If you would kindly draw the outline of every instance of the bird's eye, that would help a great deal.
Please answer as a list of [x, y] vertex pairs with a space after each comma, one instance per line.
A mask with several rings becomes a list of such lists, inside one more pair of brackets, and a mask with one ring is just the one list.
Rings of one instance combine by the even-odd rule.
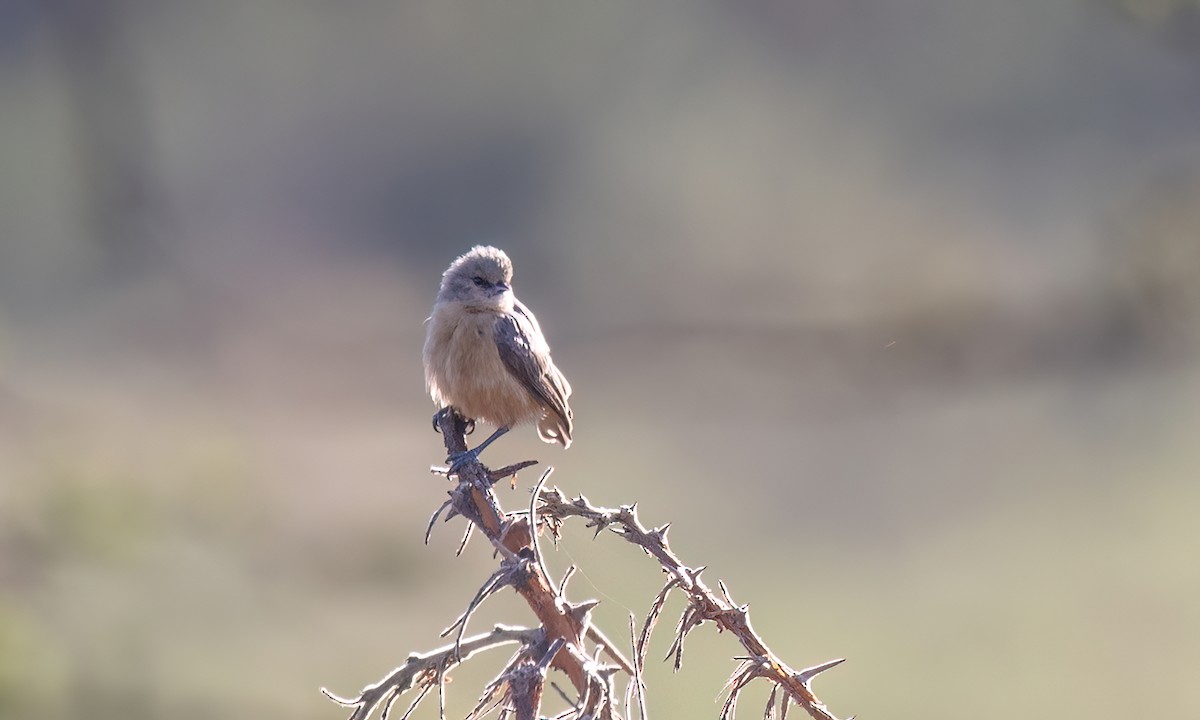
[[485, 280], [481, 277], [475, 275], [472, 280], [474, 284], [478, 287], [485, 287], [487, 284]]

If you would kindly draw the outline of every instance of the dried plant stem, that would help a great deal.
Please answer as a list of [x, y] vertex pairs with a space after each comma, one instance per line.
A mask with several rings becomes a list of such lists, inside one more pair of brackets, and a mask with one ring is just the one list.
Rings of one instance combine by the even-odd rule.
[[[574, 701], [557, 685], [551, 685], [573, 707], [559, 716], [584, 720], [620, 720], [612, 678], [622, 670], [630, 676], [624, 695], [626, 714], [632, 717], [635, 701], [640, 720], [647, 720], [644, 669], [649, 640], [671, 592], [681, 592], [687, 599], [668, 654], [680, 668], [687, 634], [705, 622], [713, 622], [736, 637], [745, 650], [725, 687], [726, 696], [720, 712], [720, 720], [733, 720], [741, 690], [760, 677], [773, 685], [763, 717], [784, 720], [790, 703], [803, 707], [815, 720], [838, 720], [811, 691], [811, 682], [818, 674], [843, 662], [839, 659], [795, 672], [769, 649], [750, 624], [748, 606], [735, 604], [726, 586], [718, 580], [719, 595], [700, 580], [704, 567], [688, 568], [669, 547], [666, 537], [669, 525], [648, 529], [640, 522], [634, 504], [613, 509], [594, 506], [582, 496], [569, 500], [558, 488], [544, 489], [549, 469], [540, 477], [526, 512], [504, 513], [493, 489], [497, 481], [535, 463], [527, 460], [492, 472], [477, 460], [470, 460], [455, 472], [458, 483], [430, 520], [425, 537], [427, 543], [438, 517], [464, 517], [469, 523], [458, 552], [462, 552], [473, 528], [483, 533], [501, 560], [498, 569], [483, 583], [462, 614], [442, 634], [456, 634], [453, 644], [422, 654], [411, 655], [403, 665], [350, 700], [321, 689], [331, 700], [354, 710], [349, 720], [367, 720], [379, 707], [385, 720], [393, 704], [407, 691], [416, 687], [419, 693], [401, 720], [405, 719], [434, 687], [438, 689], [439, 717], [445, 719], [445, 685], [447, 672], [482, 649], [515, 642], [521, 645], [494, 680], [485, 687], [467, 720], [498, 711], [498, 719], [534, 720], [538, 718], [548, 669], [563, 671], [576, 693]], [[608, 528], [658, 560], [669, 579], [651, 604], [638, 633], [634, 617], [630, 616], [632, 663], [591, 623], [591, 613], [598, 601], [568, 602], [564, 594], [573, 566], [556, 586], [549, 577], [536, 531], [543, 523], [557, 539], [559, 526], [569, 517], [583, 518], [598, 535]], [[466, 637], [464, 631], [473, 613], [486, 598], [509, 585], [525, 600], [541, 625], [535, 629], [496, 626], [490, 633]], [[437, 422], [449, 454], [465, 452], [468, 422], [448, 411]], [[601, 652], [615, 660], [616, 666], [599, 663]], [[590, 652], [585, 641], [595, 644]]]
[[839, 659], [799, 671], [791, 669], [771, 651], [750, 624], [748, 605], [734, 605], [723, 583], [718, 583], [723, 593], [720, 597], [709, 588], [700, 577], [703, 568], [691, 569], [682, 562], [669, 547], [666, 536], [669, 524], [650, 530], [640, 522], [635, 505], [612, 509], [594, 506], [582, 496], [569, 501], [558, 487], [540, 492], [540, 514], [560, 520], [572, 516], [586, 519], [598, 532], [609, 529], [657, 559], [670, 578], [648, 614], [639, 643], [639, 654], [643, 654], [646, 642], [667, 594], [676, 588], [685, 593], [689, 603], [681, 619], [672, 648], [677, 668], [682, 656], [683, 642], [687, 634], [702, 622], [711, 621], [735, 636], [747, 652], [747, 657], [730, 678], [730, 695], [721, 717], [731, 716], [739, 691], [755, 678], [764, 678], [776, 685], [817, 720], [838, 720], [810, 689], [811, 680], [818, 674], [843, 662]]
[[505, 644], [516, 643], [531, 645], [538, 643], [545, 637], [541, 628], [527, 628], [496, 625], [491, 632], [463, 639], [459, 642], [448, 645], [423, 654], [411, 654], [404, 664], [394, 670], [382, 680], [365, 688], [356, 698], [350, 699], [339, 697], [323, 687], [320, 691], [339, 705], [355, 708], [349, 720], [366, 720], [379, 705], [386, 702], [383, 712], [402, 694], [416, 685], [437, 685], [437, 678], [455, 665], [464, 661], [480, 651]]

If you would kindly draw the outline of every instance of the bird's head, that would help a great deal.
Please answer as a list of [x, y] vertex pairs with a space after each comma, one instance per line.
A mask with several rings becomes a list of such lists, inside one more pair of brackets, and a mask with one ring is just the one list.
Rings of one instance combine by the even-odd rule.
[[513, 273], [511, 261], [502, 250], [489, 246], [477, 246], [455, 260], [444, 273], [438, 297], [439, 301], [459, 302], [472, 309], [486, 310], [493, 309], [506, 311], [511, 310], [513, 303], [511, 283]]

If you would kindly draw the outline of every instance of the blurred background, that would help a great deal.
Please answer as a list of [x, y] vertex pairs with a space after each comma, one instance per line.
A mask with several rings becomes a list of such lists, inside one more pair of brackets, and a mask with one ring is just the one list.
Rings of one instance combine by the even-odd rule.
[[[420, 368], [423, 324], [445, 265], [474, 243], [500, 244], [515, 259], [517, 294], [535, 310], [575, 391], [576, 444], [566, 453], [521, 430], [488, 450], [494, 466], [533, 456], [558, 468], [552, 482], [609, 507], [637, 500], [646, 523], [672, 522], [676, 552], [751, 605], [756, 629], [796, 669], [844, 655], [851, 661], [817, 681], [818, 694], [843, 718], [1009, 717], [1014, 705], [1046, 717], [1200, 717], [1200, 441], [1200, 5], [1190, 0], [776, 0], [553, 3], [63, 0], [0, 2], [0, 718], [344, 718], [317, 688], [349, 695], [439, 639], [495, 565], [478, 540], [455, 560], [462, 519], [437, 527], [429, 548], [420, 539], [448, 484], [427, 469], [444, 458]], [[602, 599], [598, 620], [616, 638], [646, 608], [663, 580], [655, 565], [618, 539], [569, 528], [551, 567], [581, 564], [568, 596]], [[652, 661], [649, 703], [655, 718], [716, 717], [718, 691], [741, 648], [706, 625], [693, 635], [681, 674]], [[456, 673], [448, 711], [461, 718], [508, 654], [501, 649]], [[507, 595], [484, 607], [471, 629], [532, 618]], [[526, 505], [535, 472], [501, 494], [509, 509]], [[666, 618], [651, 654], [665, 654], [674, 618]]]

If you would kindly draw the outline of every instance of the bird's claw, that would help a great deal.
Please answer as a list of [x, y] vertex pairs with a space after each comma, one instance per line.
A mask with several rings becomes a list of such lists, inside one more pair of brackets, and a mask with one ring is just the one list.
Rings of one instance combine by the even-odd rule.
[[448, 417], [462, 418], [465, 423], [464, 435], [468, 435], [472, 434], [475, 428], [475, 420], [468, 418], [464, 418], [455, 411], [452, 406], [448, 406], [435, 413], [432, 417], [432, 427], [435, 432], [441, 432], [441, 422]]

